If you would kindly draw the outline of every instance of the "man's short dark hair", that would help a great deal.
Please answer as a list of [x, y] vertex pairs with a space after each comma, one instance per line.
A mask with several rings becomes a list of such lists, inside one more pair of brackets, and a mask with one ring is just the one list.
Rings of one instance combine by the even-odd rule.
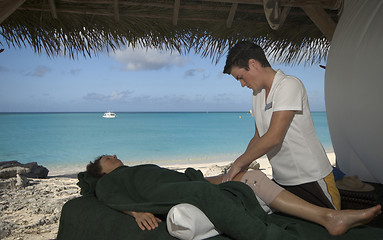
[[105, 174], [101, 173], [102, 169], [100, 163], [101, 158], [105, 156], [106, 155], [102, 155], [98, 157], [94, 160], [95, 161], [89, 163], [86, 168], [88, 173], [92, 176], [95, 177], [99, 178], [103, 176]]
[[259, 62], [264, 67], [272, 67], [268, 61], [262, 48], [256, 44], [248, 41], [241, 41], [231, 48], [227, 56], [226, 62], [223, 73], [227, 74], [231, 74], [231, 70], [233, 66], [241, 68], [244, 68], [249, 71], [249, 67], [248, 63], [251, 58]]

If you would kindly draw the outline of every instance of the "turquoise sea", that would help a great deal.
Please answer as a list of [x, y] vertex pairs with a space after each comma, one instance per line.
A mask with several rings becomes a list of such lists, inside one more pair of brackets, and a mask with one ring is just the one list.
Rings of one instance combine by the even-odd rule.
[[[0, 113], [0, 161], [16, 160], [22, 163], [35, 162], [53, 171], [68, 168], [81, 168], [97, 156], [103, 154], [115, 154], [127, 164], [152, 163], [163, 165], [169, 165], [175, 163], [191, 163], [235, 160], [235, 158], [245, 150], [249, 141], [254, 133], [254, 120], [250, 113], [239, 112], [221, 113], [116, 113], [118, 118], [112, 119], [102, 118], [103, 113]], [[325, 112], [312, 112], [313, 120], [318, 136], [327, 152], [333, 151]]]

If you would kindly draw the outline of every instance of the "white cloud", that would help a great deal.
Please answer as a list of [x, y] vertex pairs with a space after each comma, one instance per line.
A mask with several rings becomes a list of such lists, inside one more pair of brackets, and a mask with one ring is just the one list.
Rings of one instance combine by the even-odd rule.
[[71, 69], [70, 72], [71, 75], [76, 75], [81, 72], [81, 69]]
[[118, 50], [111, 55], [116, 61], [122, 63], [122, 69], [126, 71], [151, 70], [155, 70], [165, 68], [170, 68], [174, 66], [181, 66], [185, 65], [189, 58], [182, 56], [177, 53], [172, 54], [169, 52], [153, 49], [137, 49], [127, 48], [123, 50]]
[[1, 66], [0, 67], [0, 72], [7, 72], [10, 70], [8, 68]]
[[38, 66], [38, 68], [37, 66], [33, 72], [26, 73], [28, 74], [25, 75], [39, 77], [44, 77], [46, 73], [50, 72], [52, 70], [49, 67], [45, 66]]
[[247, 98], [248, 95], [240, 95], [232, 93], [220, 93], [213, 96], [212, 95], [212, 99], [214, 102], [229, 103], [243, 103], [245, 104], [249, 102]]
[[201, 68], [196, 68], [198, 69], [190, 69], [185, 72], [184, 76], [187, 77], [192, 77], [196, 75], [198, 73], [203, 73], [205, 70]]
[[103, 100], [105, 99], [105, 95], [97, 93], [88, 93], [87, 95], [83, 97], [83, 99], [88, 100]]
[[88, 100], [93, 100], [104, 101], [102, 100], [111, 101], [122, 101], [126, 99], [129, 95], [133, 93], [133, 91], [125, 90], [127, 91], [122, 91], [120, 92], [116, 91], [112, 91], [112, 93], [108, 95], [106, 95], [99, 93], [88, 93], [85, 97], [84, 95], [83, 99]]
[[129, 95], [133, 92], [132, 91], [128, 91], [129, 90], [120, 92], [116, 91], [113, 91], [108, 98], [111, 101], [118, 101], [123, 100]]

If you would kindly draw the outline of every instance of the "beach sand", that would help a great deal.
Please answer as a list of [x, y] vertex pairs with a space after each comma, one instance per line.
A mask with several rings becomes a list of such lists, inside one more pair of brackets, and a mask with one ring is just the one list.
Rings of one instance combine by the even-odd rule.
[[[5, 240], [42, 240], [55, 239], [57, 234], [61, 209], [64, 203], [71, 199], [80, 196], [80, 190], [77, 184], [77, 172], [68, 170], [66, 173], [59, 173], [50, 174], [47, 179], [28, 179], [29, 183], [25, 188], [15, 187], [11, 189], [0, 189], [0, 239]], [[187, 164], [167, 165], [163, 165], [163, 167], [183, 172], [186, 168], [190, 167], [201, 170], [204, 176], [212, 176], [221, 174], [229, 165], [231, 161], [224, 162]], [[267, 159], [264, 157], [257, 160], [259, 167], [268, 177], [272, 177], [271, 167]], [[333, 166], [335, 163], [335, 153], [327, 153], [329, 160]]]

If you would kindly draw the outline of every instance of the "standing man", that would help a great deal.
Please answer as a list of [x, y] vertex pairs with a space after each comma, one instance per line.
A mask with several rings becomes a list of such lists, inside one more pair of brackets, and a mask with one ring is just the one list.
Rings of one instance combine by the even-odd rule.
[[229, 51], [223, 73], [231, 75], [240, 82], [242, 87], [247, 87], [253, 90], [253, 105], [252, 109], [255, 119], [255, 133], [244, 153], [236, 159], [223, 181], [228, 181], [247, 168], [251, 162], [266, 154], [272, 167], [274, 180], [287, 190], [316, 205], [340, 210], [340, 194], [336, 187], [331, 165], [315, 131], [308, 103], [307, 93], [301, 81], [295, 77], [286, 75], [280, 70], [275, 71], [268, 61], [262, 48], [251, 42], [244, 41], [238, 43]]

